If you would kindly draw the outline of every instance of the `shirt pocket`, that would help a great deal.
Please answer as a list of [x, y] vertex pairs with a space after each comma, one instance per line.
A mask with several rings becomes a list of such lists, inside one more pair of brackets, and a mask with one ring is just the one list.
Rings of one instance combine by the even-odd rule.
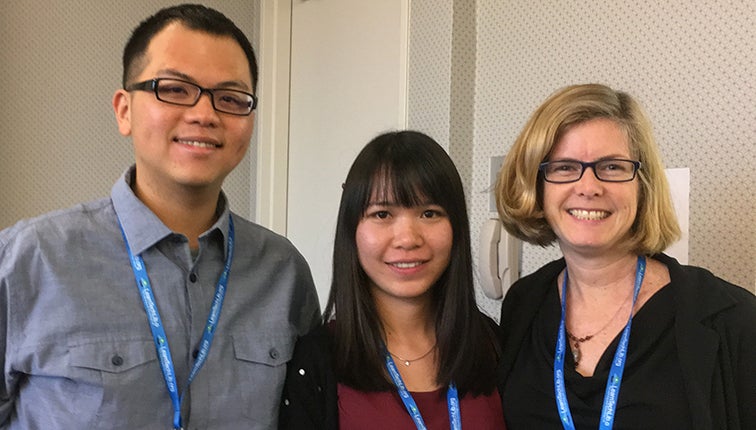
[[293, 354], [295, 339], [289, 331], [277, 334], [275, 333], [268, 333], [260, 335], [235, 335], [232, 337], [233, 341], [234, 355], [236, 359], [241, 361], [260, 364], [272, 367], [284, 365], [290, 360]]
[[164, 381], [158, 363], [153, 339], [142, 339], [124, 340], [97, 341], [69, 346], [70, 365], [83, 371], [98, 375], [102, 392], [102, 400], [97, 412], [97, 424], [94, 428], [124, 429], [144, 428], [155, 422], [154, 412], [146, 415], [145, 411], [154, 411], [157, 405], [165, 404], [165, 417], [161, 420], [170, 424], [170, 406]]
[[[261, 416], [276, 415], [286, 373], [286, 364], [292, 357], [296, 339], [290, 331], [282, 330], [278, 332], [232, 335], [232, 341], [235, 361], [238, 374], [237, 382], [241, 388], [241, 397], [246, 405], [245, 409], [248, 417], [257, 419]], [[271, 422], [275, 424], [275, 416]]]
[[70, 364], [75, 367], [96, 370], [112, 374], [126, 373], [137, 367], [157, 359], [153, 339], [140, 339], [128, 341], [120, 340], [109, 342], [94, 342], [69, 346]]

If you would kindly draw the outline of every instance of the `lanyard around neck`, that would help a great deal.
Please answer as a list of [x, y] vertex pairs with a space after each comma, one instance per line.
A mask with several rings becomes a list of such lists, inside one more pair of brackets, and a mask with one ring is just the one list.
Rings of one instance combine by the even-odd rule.
[[[599, 429], [607, 430], [612, 429], [620, 387], [627, 356], [627, 350], [631, 328], [632, 316], [632, 310], [629, 317], [613, 359], [606, 387], [599, 425]], [[575, 428], [567, 399], [564, 375], [564, 359], [566, 347], [565, 322], [566, 296], [568, 275], [566, 267], [562, 287], [561, 310], [561, 316], [554, 362], [554, 383], [557, 407], [564, 430], [574, 430]], [[634, 309], [638, 294], [644, 277], [646, 265], [645, 257], [639, 255], [637, 263], [633, 297], [631, 309]]]
[[[119, 223], [142, 301], [147, 314], [160, 365], [174, 410], [173, 425], [174, 429], [181, 429], [181, 403], [183, 399], [183, 393], [179, 396], [174, 367], [165, 330], [156, 303], [144, 261], [141, 255], [133, 255], [122, 225], [119, 218]], [[226, 258], [223, 271], [218, 281], [207, 322], [201, 339], [199, 351], [189, 375], [187, 385], [189, 386], [205, 362], [215, 333], [227, 287], [229, 273], [233, 257], [234, 243], [234, 230], [232, 218], [229, 214], [229, 225]]]
[[[397, 389], [399, 395], [406, 409], [410, 415], [418, 430], [426, 430], [427, 428], [419, 410], [411, 394], [407, 389], [395, 364], [387, 350], [385, 354], [386, 367]], [[461, 430], [461, 419], [458, 393], [455, 385], [451, 383], [447, 390], [447, 404], [451, 430]]]

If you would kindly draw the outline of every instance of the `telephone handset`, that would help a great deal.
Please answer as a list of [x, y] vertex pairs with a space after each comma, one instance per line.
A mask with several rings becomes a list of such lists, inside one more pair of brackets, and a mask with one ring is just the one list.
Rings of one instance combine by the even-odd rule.
[[519, 262], [520, 242], [503, 230], [501, 222], [497, 219], [487, 219], [481, 229], [479, 239], [479, 276], [482, 289], [487, 297], [497, 300], [502, 299], [507, 289], [519, 276]]

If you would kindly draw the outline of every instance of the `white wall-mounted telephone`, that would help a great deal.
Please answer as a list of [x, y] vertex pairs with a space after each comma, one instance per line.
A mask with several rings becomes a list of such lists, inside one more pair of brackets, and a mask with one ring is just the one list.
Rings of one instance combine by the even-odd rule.
[[483, 291], [487, 297], [497, 300], [502, 299], [510, 285], [519, 278], [519, 267], [520, 241], [508, 234], [498, 219], [487, 219], [481, 229], [479, 239], [478, 269], [481, 286]]

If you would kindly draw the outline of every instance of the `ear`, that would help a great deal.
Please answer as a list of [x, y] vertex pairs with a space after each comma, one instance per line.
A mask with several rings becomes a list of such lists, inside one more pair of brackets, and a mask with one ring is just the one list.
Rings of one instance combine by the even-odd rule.
[[119, 132], [124, 136], [129, 136], [131, 133], [131, 111], [130, 107], [131, 101], [131, 94], [123, 89], [119, 89], [115, 93], [113, 97], [112, 103], [115, 115], [118, 125]]

